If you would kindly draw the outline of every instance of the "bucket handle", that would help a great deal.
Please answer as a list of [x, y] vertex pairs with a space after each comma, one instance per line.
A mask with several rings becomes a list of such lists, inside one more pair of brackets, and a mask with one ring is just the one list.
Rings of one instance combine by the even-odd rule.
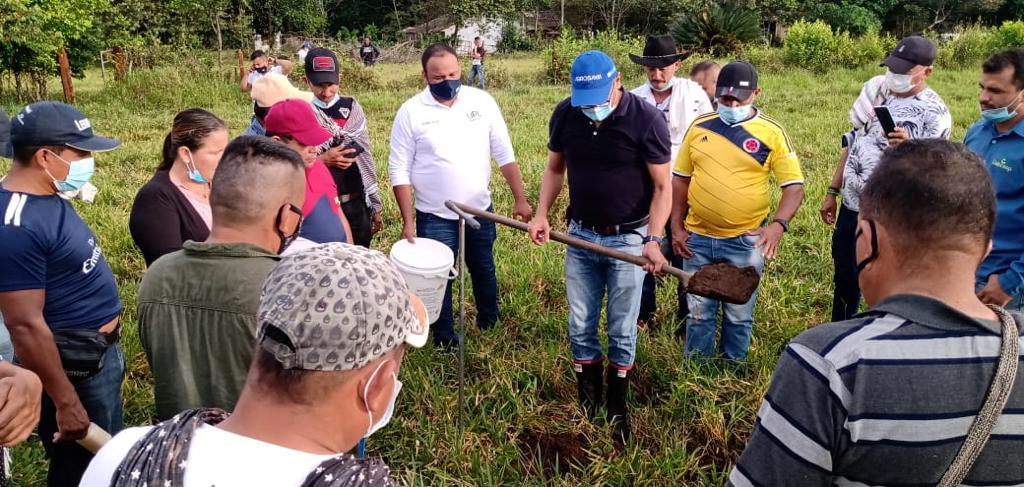
[[457, 278], [458, 276], [458, 272], [457, 268], [454, 266], [450, 269], [448, 277], [447, 275], [447, 280], [453, 280]]

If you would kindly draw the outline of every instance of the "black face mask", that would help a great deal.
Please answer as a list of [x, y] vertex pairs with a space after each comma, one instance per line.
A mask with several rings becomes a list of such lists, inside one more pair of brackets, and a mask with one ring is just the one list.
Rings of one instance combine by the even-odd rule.
[[294, 205], [288, 203], [287, 208], [298, 215], [299, 220], [294, 231], [291, 235], [285, 235], [280, 229], [283, 214], [279, 211], [279, 212], [275, 221], [275, 231], [278, 235], [280, 240], [280, 247], [277, 254], [283, 253], [298, 237], [300, 232], [303, 219], [302, 210]]
[[255, 71], [261, 74], [265, 74], [268, 70], [269, 69], [265, 66], [261, 66], [263, 67], [259, 67], [255, 68]]
[[[871, 248], [871, 254], [863, 260], [857, 263], [857, 272], [858, 274], [863, 271], [865, 267], [875, 260], [878, 256], [877, 230], [874, 221], [868, 219], [867, 221], [871, 229], [871, 238], [870, 242]], [[858, 230], [855, 235], [855, 239], [859, 239], [863, 232], [862, 230]]]

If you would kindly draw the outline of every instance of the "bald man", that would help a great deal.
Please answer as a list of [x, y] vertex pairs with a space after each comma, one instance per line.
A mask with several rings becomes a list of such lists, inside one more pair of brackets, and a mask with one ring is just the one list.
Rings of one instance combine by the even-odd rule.
[[251, 360], [257, 327], [256, 315], [263, 281], [279, 260], [279, 255], [299, 234], [305, 190], [305, 167], [301, 156], [283, 143], [265, 137], [241, 136], [227, 146], [213, 181], [210, 199], [214, 222], [207, 242], [185, 241], [182, 250], [163, 256], [150, 266], [140, 285], [138, 315], [140, 338], [154, 377], [157, 418], [164, 421], [182, 410], [199, 407], [216, 407], [231, 411], [244, 383]]

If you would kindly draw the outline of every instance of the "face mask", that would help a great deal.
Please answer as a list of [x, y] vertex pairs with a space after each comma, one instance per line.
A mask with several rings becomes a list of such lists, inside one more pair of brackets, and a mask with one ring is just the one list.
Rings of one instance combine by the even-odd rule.
[[430, 92], [439, 100], [446, 101], [450, 100], [456, 97], [461, 86], [461, 80], [457, 79], [453, 79], [451, 80], [445, 80], [429, 85]]
[[95, 169], [95, 161], [93, 157], [88, 157], [72, 162], [66, 160], [51, 151], [47, 151], [62, 161], [69, 165], [70, 169], [68, 174], [64, 181], [60, 181], [53, 177], [49, 170], [45, 172], [50, 176], [57, 191], [62, 193], [72, 191], [79, 191], [91, 178]]
[[601, 122], [613, 113], [615, 107], [613, 107], [609, 101], [603, 104], [590, 107], [584, 107], [580, 109], [587, 117], [596, 122]]
[[1009, 111], [1009, 107], [1014, 103], [1001, 108], [995, 109], [981, 109], [981, 115], [986, 120], [998, 124], [1011, 120], [1018, 115], [1019, 103], [1017, 108], [1012, 112]]
[[268, 70], [269, 69], [265, 66], [264, 66], [262, 67], [255, 68], [256, 73], [265, 74]]
[[[871, 247], [871, 252], [868, 257], [856, 264], [858, 274], [863, 271], [866, 267], [878, 257], [878, 252], [877, 233], [875, 223], [873, 220], [867, 220], [872, 232], [870, 243]], [[858, 230], [855, 236], [855, 239], [859, 239], [863, 232], [862, 230]]]
[[275, 231], [278, 235], [280, 240], [279, 254], [283, 253], [298, 237], [300, 232], [303, 218], [301, 209], [293, 205], [289, 204], [288, 209], [299, 216], [299, 220], [294, 231], [291, 235], [285, 235], [280, 229], [282, 218], [280, 211], [275, 221]]
[[189, 179], [197, 183], [202, 184], [206, 184], [207, 180], [204, 178], [195, 165], [193, 157], [191, 152], [187, 147], [186, 149], [188, 152], [189, 158], [186, 162], [186, 168], [188, 175]]
[[312, 100], [313, 105], [317, 107], [322, 109], [326, 109], [334, 105], [340, 98], [340, 94], [335, 94], [334, 98], [329, 102], [324, 102], [315, 96]]
[[913, 75], [909, 74], [897, 74], [887, 70], [885, 81], [887, 86], [892, 93], [900, 94], [909, 92], [913, 90], [915, 85], [913, 82]]
[[397, 379], [397, 375], [393, 373], [394, 381], [394, 389], [387, 408], [385, 412], [379, 421], [375, 423], [367, 401], [369, 386], [380, 369], [386, 362], [382, 362], [374, 372], [364, 388], [364, 404], [368, 411], [370, 421], [370, 425], [365, 436], [367, 438], [387, 425], [392, 418], [397, 398], [403, 386], [402, 382]]
[[648, 80], [648, 85], [652, 91], [661, 93], [670, 90], [674, 87], [675, 81], [675, 77], [672, 77], [666, 82], [664, 87], [660, 89], [655, 88]]
[[751, 116], [752, 105], [745, 105], [737, 107], [730, 107], [719, 103], [717, 111], [723, 121], [730, 125], [736, 124], [746, 120]]

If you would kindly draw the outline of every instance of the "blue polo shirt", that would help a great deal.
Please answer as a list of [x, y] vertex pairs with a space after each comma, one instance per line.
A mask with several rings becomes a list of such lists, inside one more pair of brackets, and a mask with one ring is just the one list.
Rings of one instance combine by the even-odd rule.
[[0, 292], [43, 289], [45, 293], [43, 316], [51, 330], [74, 329], [97, 329], [119, 315], [122, 309], [114, 276], [103, 255], [94, 235], [69, 202], [55, 195], [43, 196], [11, 192], [0, 187], [0, 264]]
[[1024, 121], [1019, 122], [1009, 131], [1000, 134], [993, 123], [981, 119], [969, 129], [965, 138], [965, 145], [982, 157], [992, 177], [997, 199], [997, 215], [993, 238], [993, 250], [978, 268], [977, 283], [982, 284], [993, 274], [998, 274], [1001, 287], [1011, 296], [1021, 296], [1024, 292]]

